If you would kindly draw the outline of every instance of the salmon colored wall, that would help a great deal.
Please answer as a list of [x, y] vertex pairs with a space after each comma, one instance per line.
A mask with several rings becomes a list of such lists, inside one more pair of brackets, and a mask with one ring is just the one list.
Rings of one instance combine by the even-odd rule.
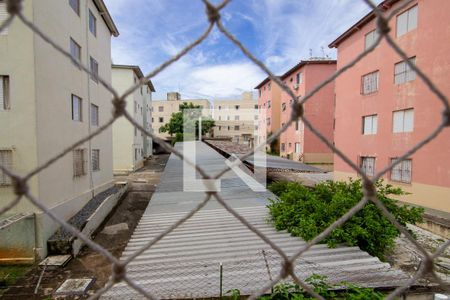
[[[333, 141], [334, 102], [334, 81], [322, 89], [306, 102], [305, 107], [305, 116], [313, 125], [318, 130], [330, 141]], [[296, 96], [303, 97], [323, 81], [332, 75], [336, 70], [336, 64], [311, 63], [300, 67], [284, 79], [285, 83], [293, 90]], [[295, 152], [295, 143], [300, 143], [302, 146], [303, 153], [326, 153], [330, 154], [333, 152], [321, 141], [300, 121], [298, 132], [294, 123], [282, 134], [281, 143], [285, 143], [287, 150], [281, 154], [289, 154]], [[286, 103], [286, 110], [281, 112], [281, 123], [287, 123], [291, 116], [292, 111], [291, 104], [291, 99], [287, 93], [282, 92], [281, 103]], [[293, 89], [296, 82], [296, 73], [303, 72], [303, 81], [297, 90]], [[299, 155], [294, 154], [293, 159], [298, 161]], [[330, 162], [330, 158], [326, 158], [326, 163]]]
[[[336, 81], [336, 116], [335, 145], [356, 163], [359, 156], [376, 156], [375, 172], [378, 172], [388, 164], [391, 158], [400, 156], [430, 134], [442, 121], [443, 104], [433, 95], [417, 75], [414, 81], [398, 85], [394, 85], [394, 64], [402, 60], [384, 40], [378, 47], [358, 64], [340, 76]], [[436, 85], [446, 96], [450, 95], [450, 22], [450, 0], [437, 0], [431, 1], [419, 0], [413, 2], [408, 8], [418, 4], [418, 23], [417, 28], [398, 38], [396, 36], [396, 17], [392, 19], [389, 24], [392, 29], [390, 34], [398, 45], [411, 57], [416, 56], [416, 64]], [[417, 183], [450, 188], [450, 129], [446, 128], [439, 136], [412, 156], [412, 184]], [[338, 45], [338, 70], [364, 50], [364, 35], [375, 28], [374, 19]], [[392, 111], [414, 107], [414, 129], [412, 133], [393, 133]], [[376, 93], [364, 96], [360, 94], [361, 76], [379, 69], [379, 89]], [[367, 136], [362, 135], [362, 116], [378, 113], [378, 134]], [[348, 165], [335, 156], [335, 171], [354, 173]], [[444, 199], [450, 207], [450, 195]], [[426, 198], [422, 204], [426, 205]]]
[[[259, 133], [266, 138], [265, 134], [272, 132], [274, 132], [280, 128], [280, 106], [281, 88], [274, 82], [271, 80], [264, 85], [259, 89], [260, 93], [258, 97], [258, 107], [262, 109], [266, 109], [266, 119], [270, 117], [271, 121], [270, 125], [266, 125], [266, 120], [259, 117], [260, 124], [259, 128], [262, 129], [266, 126], [266, 132], [264, 133]], [[269, 99], [271, 102], [271, 106], [269, 109], [267, 103]], [[268, 88], [270, 83], [270, 89]]]

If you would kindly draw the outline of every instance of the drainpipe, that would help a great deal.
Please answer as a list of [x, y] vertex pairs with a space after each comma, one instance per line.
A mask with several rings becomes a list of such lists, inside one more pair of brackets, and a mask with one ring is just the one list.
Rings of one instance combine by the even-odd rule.
[[[93, 179], [92, 164], [92, 147], [91, 138], [88, 141], [88, 163], [89, 181], [92, 199], [95, 196]], [[85, 11], [86, 15], [85, 19], [86, 25], [86, 60], [90, 70], [90, 65], [89, 42], [89, 4], [88, 6], [89, 1], [85, 1]], [[87, 118], [88, 124], [88, 134], [90, 135], [92, 130], [91, 127], [91, 105], [90, 78], [90, 74], [87, 74], [87, 93], [88, 97], [87, 101], [88, 105], [88, 114]]]

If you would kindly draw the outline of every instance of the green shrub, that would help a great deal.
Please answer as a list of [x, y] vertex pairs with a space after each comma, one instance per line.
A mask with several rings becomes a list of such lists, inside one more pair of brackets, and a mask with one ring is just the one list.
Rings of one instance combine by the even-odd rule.
[[[361, 184], [361, 180], [346, 182], [327, 182], [319, 184], [314, 188], [308, 188], [296, 183], [278, 182], [271, 184], [268, 188], [279, 198], [270, 200], [269, 208], [272, 222], [277, 230], [286, 230], [295, 236], [299, 236], [308, 241], [315, 237], [359, 202], [363, 196]], [[332, 247], [342, 243], [352, 246], [357, 246], [384, 261], [384, 255], [393, 249], [395, 239], [400, 233], [390, 221], [385, 217], [373, 203], [369, 202], [358, 212], [342, 226], [334, 230], [327, 238], [322, 241]], [[396, 200], [388, 197], [394, 195], [401, 195], [405, 194], [400, 188], [396, 188], [389, 184], [385, 185], [380, 180], [376, 185], [378, 198], [395, 217], [400, 224], [405, 225], [409, 223], [414, 224], [422, 221], [423, 209], [414, 207], [399, 206]]]

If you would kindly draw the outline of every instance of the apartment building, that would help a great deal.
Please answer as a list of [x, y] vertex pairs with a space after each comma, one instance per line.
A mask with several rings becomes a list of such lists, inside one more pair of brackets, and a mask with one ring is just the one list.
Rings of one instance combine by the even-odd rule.
[[[80, 69], [69, 59], [58, 52], [35, 34], [17, 19], [0, 36], [0, 162], [22, 176], [44, 164], [77, 141], [87, 136], [111, 118], [112, 105], [110, 92], [98, 82], [97, 76], [90, 76]], [[70, 53], [72, 58], [90, 67], [92, 71], [107, 82], [111, 82], [111, 37], [120, 35], [102, 0], [38, 1], [23, 1], [23, 14], [55, 42]], [[68, 219], [76, 213], [95, 195], [112, 186], [112, 128], [108, 129], [58, 160], [29, 180], [30, 192], [62, 218]], [[25, 199], [7, 213], [36, 213], [36, 253], [42, 258], [46, 253], [46, 240], [59, 226]], [[10, 179], [0, 171], [0, 206], [3, 207], [15, 198]], [[0, 1], [0, 23], [7, 17], [5, 1]]]
[[181, 95], [177, 92], [171, 92], [167, 94], [167, 100], [156, 100], [152, 102], [152, 123], [153, 131], [155, 135], [161, 138], [166, 140], [170, 138], [169, 134], [165, 132], [160, 132], [160, 128], [169, 122], [171, 118], [172, 114], [180, 111], [179, 106], [183, 103], [191, 103], [196, 106], [200, 106], [202, 110], [202, 114], [206, 116], [211, 116], [211, 103], [206, 99], [188, 99], [182, 100]]
[[[281, 106], [281, 88], [273, 81], [268, 77], [265, 79], [254, 88], [258, 91], [258, 104], [259, 116], [258, 135], [258, 139], [257, 143], [260, 143], [267, 139], [269, 135], [275, 132], [280, 128]], [[271, 151], [279, 152], [279, 144], [278, 140], [273, 144], [273, 148]], [[266, 147], [269, 149], [269, 146]]]
[[[307, 128], [306, 129], [302, 121], [296, 121], [287, 130], [283, 132], [280, 138], [280, 156], [298, 161], [317, 164], [327, 170], [331, 170], [333, 165], [333, 152]], [[307, 94], [323, 81], [331, 76], [336, 70], [336, 60], [332, 60], [324, 58], [316, 58], [318, 59], [303, 60], [289, 70], [279, 78], [294, 92], [296, 98], [300, 99]], [[315, 129], [321, 132], [329, 141], [333, 141], [334, 102], [335, 98], [334, 89], [334, 81], [323, 88], [308, 100], [304, 105], [304, 115], [311, 122]], [[290, 120], [292, 113], [292, 107], [293, 99], [286, 92], [282, 91], [280, 105], [281, 115], [280, 119], [282, 127]]]
[[258, 107], [257, 100], [253, 98], [253, 92], [244, 92], [240, 99], [214, 100], [214, 110], [213, 117], [215, 121], [215, 126], [213, 132], [215, 138], [231, 138], [233, 142], [250, 145], [253, 146], [254, 136], [258, 129]]
[[[139, 130], [125, 118], [119, 118], [113, 125], [113, 169], [115, 175], [127, 174], [140, 168], [144, 165], [145, 158], [151, 155], [152, 144], [151, 139]], [[145, 86], [143, 85], [126, 98], [127, 105], [126, 110], [134, 119], [137, 123], [151, 133], [151, 110], [150, 112], [152, 93], [156, 91], [150, 79]], [[112, 65], [112, 84], [115, 90], [120, 94], [122, 94], [131, 87], [137, 84], [144, 76], [139, 66], [125, 65]]]
[[[357, 164], [370, 176], [380, 171], [433, 132], [442, 122], [443, 105], [429, 89], [419, 77], [393, 49], [383, 40], [377, 48], [359, 63], [336, 79], [336, 109], [335, 142], [337, 147]], [[390, 35], [409, 57], [409, 62], [419, 67], [445, 95], [450, 95], [449, 75], [450, 71], [450, 43], [446, 42], [450, 40], [449, 22], [450, 18], [450, 0], [416, 0], [401, 8], [389, 22], [391, 30]], [[400, 187], [411, 194], [401, 197], [403, 201], [450, 213], [450, 131], [447, 127], [442, 133], [420, 150], [398, 165], [390, 172], [383, 176], [387, 183]], [[329, 45], [338, 49], [338, 68], [344, 66], [365, 49], [371, 46], [377, 38], [375, 13], [370, 12]], [[345, 162], [335, 155], [335, 179], [344, 179], [357, 176]], [[401, 1], [390, 0], [382, 2], [379, 7], [388, 14], [400, 7]]]

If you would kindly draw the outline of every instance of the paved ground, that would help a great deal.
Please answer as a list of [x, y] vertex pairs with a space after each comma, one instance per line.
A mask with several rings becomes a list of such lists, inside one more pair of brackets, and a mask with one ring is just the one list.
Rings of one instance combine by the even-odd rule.
[[[248, 294], [262, 287], [280, 272], [280, 258], [275, 251], [227, 211], [216, 200], [212, 200], [190, 219], [134, 259], [127, 267], [127, 275], [143, 288], [160, 298], [206, 298], [219, 296], [220, 279], [219, 264], [223, 263], [223, 292], [232, 289], [239, 289], [242, 294]], [[326, 245], [317, 245], [305, 253], [296, 263], [297, 275], [303, 279], [315, 273], [327, 276], [331, 282], [349, 281], [364, 286], [389, 287], [397, 285], [407, 279], [406, 275], [362, 251], [355, 247], [338, 247], [330, 250]], [[128, 258], [185, 215], [206, 197], [203, 192], [183, 192], [183, 182], [182, 161], [172, 154], [169, 160], [159, 185], [123, 254], [122, 259]], [[268, 214], [266, 206], [268, 199], [275, 196], [269, 192], [253, 192], [232, 172], [228, 172], [221, 183], [221, 194], [227, 204], [234, 208], [252, 224], [272, 240], [289, 255], [295, 253], [305, 242], [284, 232], [278, 232], [267, 222]], [[197, 163], [209, 173], [215, 174], [225, 166], [224, 157], [203, 143], [197, 143]], [[103, 298], [108, 299], [138, 299], [143, 298], [123, 282], [112, 288]], [[181, 144], [177, 144], [177, 148], [182, 150]]]
[[[166, 162], [169, 156], [167, 155], [160, 155], [149, 161], [144, 168], [129, 176], [121, 178], [121, 180], [125, 179], [131, 182], [131, 190], [109, 217], [108, 221], [102, 226], [99, 233], [95, 236], [94, 241], [110, 251], [115, 257], [120, 257], [129, 239], [145, 209], [159, 181]], [[92, 277], [96, 279], [93, 291], [103, 286], [111, 274], [111, 265], [100, 255], [94, 252], [88, 248], [84, 247], [79, 257], [72, 259], [65, 268], [53, 270], [47, 270], [44, 274], [42, 282], [38, 291], [38, 295], [34, 295], [34, 290], [38, 281], [41, 269], [37, 267], [30, 270], [24, 277], [20, 279], [6, 291], [2, 298], [15, 300], [22, 299], [51, 299], [50, 295], [68, 278], [79, 278]], [[66, 299], [73, 299], [73, 297], [69, 297]]]

